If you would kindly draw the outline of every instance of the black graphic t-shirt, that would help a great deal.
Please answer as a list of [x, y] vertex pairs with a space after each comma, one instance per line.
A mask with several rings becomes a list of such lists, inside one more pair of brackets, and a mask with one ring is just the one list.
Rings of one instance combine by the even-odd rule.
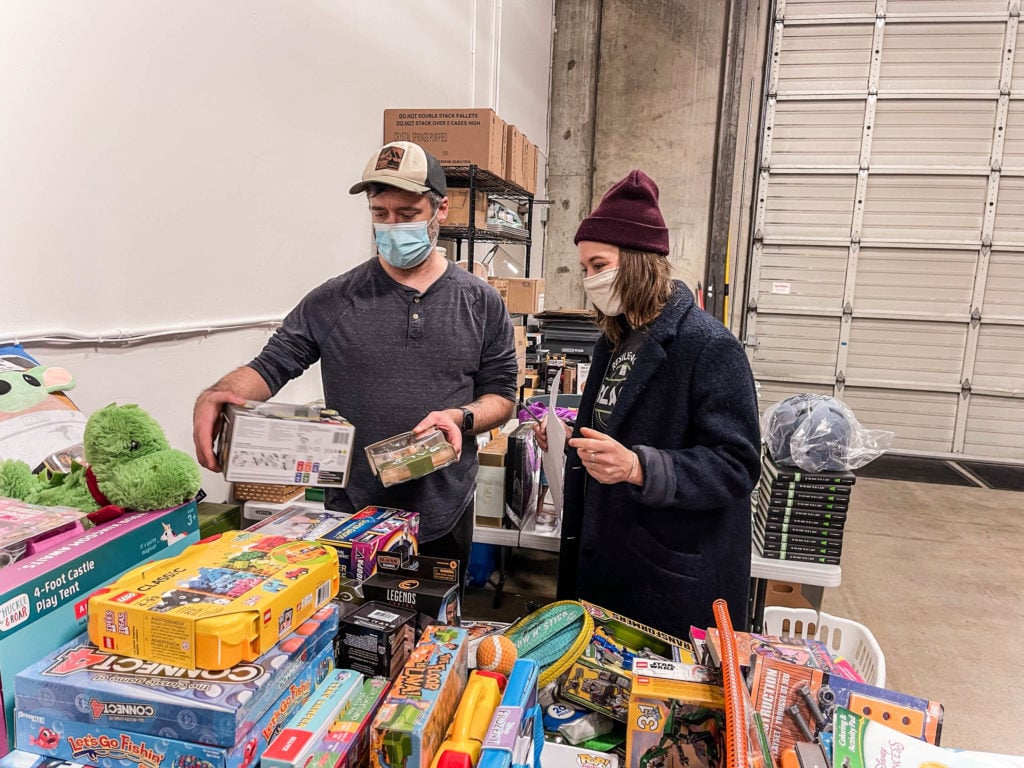
[[605, 432], [622, 387], [635, 363], [637, 355], [646, 340], [647, 330], [644, 326], [630, 331], [620, 344], [607, 370], [594, 406], [593, 417], [593, 427], [601, 432]]

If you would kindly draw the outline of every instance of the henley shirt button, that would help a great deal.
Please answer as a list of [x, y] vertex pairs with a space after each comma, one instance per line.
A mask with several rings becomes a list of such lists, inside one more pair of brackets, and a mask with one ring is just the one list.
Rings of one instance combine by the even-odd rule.
[[414, 320], [418, 320], [419, 319], [419, 315], [418, 313], [414, 313], [412, 316], [412, 317]]
[[420, 303], [420, 298], [418, 297], [416, 297], [412, 300], [416, 303]]

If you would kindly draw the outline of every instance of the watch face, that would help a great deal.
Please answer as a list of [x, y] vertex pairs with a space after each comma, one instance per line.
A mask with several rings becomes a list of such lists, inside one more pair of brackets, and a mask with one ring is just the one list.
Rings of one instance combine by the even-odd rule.
[[462, 411], [463, 415], [462, 430], [465, 431], [471, 430], [474, 426], [474, 413], [469, 409], [464, 408]]

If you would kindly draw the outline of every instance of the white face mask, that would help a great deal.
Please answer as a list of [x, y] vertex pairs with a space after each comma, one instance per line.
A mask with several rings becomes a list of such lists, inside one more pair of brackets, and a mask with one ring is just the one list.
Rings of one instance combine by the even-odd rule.
[[606, 316], [617, 316], [623, 313], [621, 299], [617, 291], [612, 287], [617, 276], [618, 268], [614, 268], [606, 269], [597, 274], [583, 278], [583, 286], [590, 301]]

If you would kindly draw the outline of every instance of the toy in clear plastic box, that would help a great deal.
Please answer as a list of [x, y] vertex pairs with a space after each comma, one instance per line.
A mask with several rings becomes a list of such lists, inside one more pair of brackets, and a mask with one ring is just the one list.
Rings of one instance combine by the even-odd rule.
[[256, 662], [243, 662], [225, 671], [198, 671], [139, 660], [98, 649], [83, 635], [23, 670], [15, 679], [15, 704], [19, 711], [37, 715], [49, 715], [67, 720], [217, 746], [232, 747], [291, 685], [311, 658], [332, 644], [339, 624], [337, 606], [329, 603]]
[[316, 509], [304, 506], [289, 506], [265, 518], [248, 528], [252, 532], [258, 532], [265, 535], [276, 535], [291, 539], [316, 540], [348, 520], [353, 516], [347, 513], [323, 509]]
[[258, 763], [259, 756], [288, 720], [310, 697], [313, 691], [334, 668], [332, 648], [328, 645], [302, 667], [298, 676], [243, 737], [233, 747], [221, 747], [169, 738], [162, 735], [128, 731], [121, 727], [115, 728], [83, 723], [48, 714], [35, 714], [19, 710], [16, 714], [18, 749], [30, 750], [66, 760], [72, 760], [107, 768], [250, 768]]
[[372, 470], [379, 478], [383, 486], [387, 487], [420, 478], [434, 471], [450, 465], [458, 460], [454, 449], [445, 439], [443, 433], [436, 429], [432, 429], [418, 436], [411, 432], [406, 432], [366, 446], [365, 451]]
[[88, 598], [88, 630], [91, 641], [103, 649], [151, 661], [198, 669], [226, 669], [243, 661], [254, 661], [336, 595], [340, 584], [335, 550], [313, 542], [287, 540], [282, 537], [234, 531], [194, 544], [177, 557], [146, 564], [127, 573]]
[[45, 550], [68, 538], [81, 533], [84, 529], [81, 520], [87, 514], [78, 508], [34, 505], [15, 499], [0, 497], [0, 568], [7, 566], [27, 554], [31, 555]]

